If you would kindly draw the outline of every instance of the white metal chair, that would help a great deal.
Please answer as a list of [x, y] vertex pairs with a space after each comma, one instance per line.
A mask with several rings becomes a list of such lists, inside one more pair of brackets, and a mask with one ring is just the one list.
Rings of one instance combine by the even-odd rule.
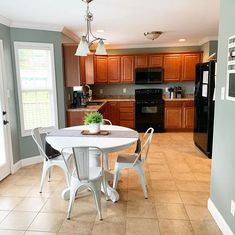
[[[102, 220], [101, 207], [101, 184], [102, 184], [105, 194], [107, 201], [108, 199], [106, 188], [107, 188], [105, 177], [105, 174], [103, 166], [103, 154], [102, 150], [96, 147], [86, 146], [82, 146], [80, 147], [72, 147], [75, 167], [71, 174], [70, 181], [70, 197], [68, 211], [67, 215], [67, 219], [70, 219], [71, 212], [73, 207], [76, 195], [79, 190], [83, 190], [86, 188], [90, 189], [93, 195], [100, 220]], [[91, 149], [100, 153], [101, 163], [101, 167], [89, 167], [89, 158]], [[64, 154], [68, 148], [64, 148], [61, 153]]]
[[132, 154], [121, 154], [119, 155], [115, 164], [113, 187], [114, 188], [116, 189], [118, 183], [120, 171], [123, 169], [128, 168], [134, 169], [138, 174], [139, 175], [140, 183], [142, 187], [144, 194], [145, 198], [148, 198], [148, 195], [146, 185], [144, 169], [144, 163], [148, 156], [149, 148], [151, 143], [152, 137], [154, 130], [153, 128], [148, 128], [148, 129], [145, 133], [141, 141], [145, 143], [141, 144], [141, 146], [137, 146], [138, 151], [136, 153]]
[[108, 119], [103, 119], [103, 124], [106, 125], [112, 125], [112, 122]]
[[69, 174], [67, 166], [65, 163], [66, 161], [66, 163], [70, 160], [71, 154], [67, 154], [63, 156], [60, 155], [51, 159], [47, 156], [44, 150], [40, 133], [40, 129], [42, 128], [34, 128], [32, 131], [32, 137], [36, 144], [40, 153], [44, 160], [43, 161], [43, 167], [41, 180], [40, 185], [40, 193], [42, 193], [43, 186], [47, 175], [49, 174], [49, 182], [50, 180], [51, 169], [53, 166], [57, 166], [61, 168], [64, 172], [67, 185], [69, 186]]

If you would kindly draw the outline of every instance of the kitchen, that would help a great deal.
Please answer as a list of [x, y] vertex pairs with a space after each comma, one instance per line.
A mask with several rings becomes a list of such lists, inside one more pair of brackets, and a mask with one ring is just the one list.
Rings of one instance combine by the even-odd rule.
[[[231, 185], [234, 180], [233, 168], [234, 110], [233, 100], [234, 95], [234, 28], [232, 24], [232, 10], [235, 6], [232, 0], [218, 1], [211, 0], [199, 1], [128, 1], [124, 6], [120, 1], [72, 0], [70, 5], [60, 0], [54, 5], [50, 2], [43, 0], [34, 5], [23, 0], [20, 4], [14, 1], [0, 3], [0, 103], [2, 114], [2, 125], [5, 135], [1, 142], [0, 177], [0, 234], [93, 234], [129, 235], [134, 234], [182, 234], [234, 234], [234, 189]], [[55, 158], [64, 157], [62, 149], [80, 144], [100, 147], [104, 152], [102, 161], [106, 172], [102, 177], [108, 180], [102, 184], [103, 193], [101, 199], [102, 216], [96, 199], [95, 203], [89, 191], [79, 194], [71, 213], [71, 204], [66, 201], [70, 196], [69, 177], [65, 168], [68, 158], [60, 158], [64, 173], [56, 166], [48, 175], [48, 183], [45, 177], [44, 165], [49, 165], [53, 160], [43, 158], [37, 143], [37, 135], [31, 130], [38, 130], [39, 126], [44, 126], [42, 138], [50, 145], [55, 149]], [[101, 127], [107, 136], [84, 136], [84, 118], [86, 114], [99, 111], [104, 117]], [[148, 128], [150, 136], [148, 158], [144, 165], [139, 172], [140, 180], [135, 172], [125, 169], [119, 174], [119, 170], [126, 167], [135, 168], [131, 153], [136, 157], [135, 161], [139, 162], [140, 151], [139, 142]], [[92, 40], [86, 32], [91, 31], [97, 42], [87, 47]], [[87, 5], [85, 21], [92, 21], [91, 25], [84, 21], [85, 6], [84, 1]], [[79, 54], [82, 43], [86, 50]], [[96, 152], [96, 165], [90, 166], [99, 166]], [[71, 136], [75, 130], [78, 136]]]

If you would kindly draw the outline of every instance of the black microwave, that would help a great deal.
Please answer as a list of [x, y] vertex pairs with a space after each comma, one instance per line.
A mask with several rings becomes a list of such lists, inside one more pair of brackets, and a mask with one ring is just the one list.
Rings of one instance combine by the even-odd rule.
[[135, 84], [159, 84], [163, 82], [163, 69], [161, 68], [136, 68], [135, 73]]

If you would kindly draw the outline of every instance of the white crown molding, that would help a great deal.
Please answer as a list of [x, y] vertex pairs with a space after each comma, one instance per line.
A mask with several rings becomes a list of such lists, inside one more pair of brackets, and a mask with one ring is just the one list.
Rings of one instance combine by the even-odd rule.
[[11, 21], [5, 17], [0, 15], [0, 23], [9, 27], [10, 27]]
[[68, 28], [64, 27], [62, 31], [62, 33], [76, 42], [79, 42], [80, 41], [80, 37], [70, 30]]
[[62, 32], [63, 28], [63, 26], [53, 25], [39, 24], [35, 24], [20, 22], [11, 22], [10, 27], [13, 28], [20, 28], [29, 29], [40, 30], [51, 31]]
[[221, 214], [216, 207], [211, 199], [209, 197], [208, 202], [208, 209], [218, 226], [222, 232], [223, 234], [230, 235], [234, 235], [234, 234], [227, 223], [226, 222]]

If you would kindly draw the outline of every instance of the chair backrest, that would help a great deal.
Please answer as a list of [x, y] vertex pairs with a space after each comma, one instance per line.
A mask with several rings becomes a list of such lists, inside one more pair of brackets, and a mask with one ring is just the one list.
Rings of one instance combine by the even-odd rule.
[[47, 160], [49, 160], [44, 150], [40, 133], [41, 128], [39, 126], [38, 128], [34, 128], [31, 132], [32, 137], [36, 144], [38, 148], [40, 155]]
[[[73, 156], [75, 165], [75, 170], [74, 168], [73, 172], [70, 172], [73, 176], [75, 172], [79, 180], [84, 182], [91, 180], [89, 177], [90, 173], [89, 160], [91, 149], [93, 150], [91, 151], [96, 151], [99, 153], [100, 153], [101, 160], [101, 164], [102, 170], [103, 172], [103, 154], [102, 150], [96, 147], [86, 146], [80, 146], [78, 147], [72, 147]], [[61, 153], [64, 158], [64, 154], [66, 151], [66, 149], [71, 151], [71, 148], [64, 148]], [[68, 171], [70, 171], [69, 168]]]
[[[151, 126], [150, 128], [148, 128], [143, 137], [141, 140], [141, 146], [140, 151], [136, 153], [136, 159], [133, 164], [134, 165], [136, 164], [138, 160], [142, 159], [143, 160], [145, 161], [147, 159], [150, 145], [152, 140], [153, 132], [154, 134], [154, 130]], [[140, 157], [141, 155], [141, 158]]]
[[107, 119], [103, 119], [103, 124], [106, 125], [112, 125], [112, 122], [111, 121]]

